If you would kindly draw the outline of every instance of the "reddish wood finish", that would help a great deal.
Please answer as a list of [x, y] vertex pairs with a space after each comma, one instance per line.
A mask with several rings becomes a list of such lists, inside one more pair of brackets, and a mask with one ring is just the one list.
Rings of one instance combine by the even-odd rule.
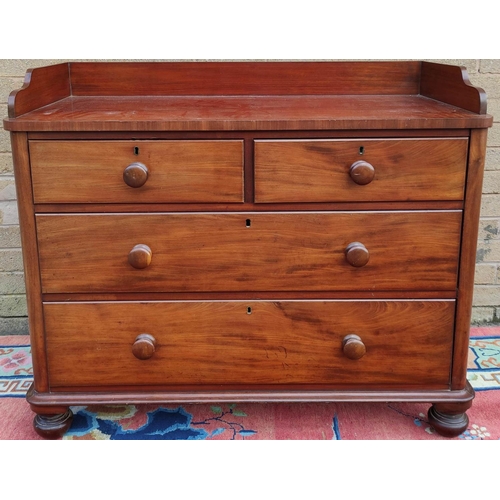
[[[338, 384], [382, 387], [387, 384], [405, 385], [419, 383], [437, 389], [447, 387], [449, 380], [455, 302], [451, 301], [393, 301], [389, 302], [359, 301], [293, 301], [289, 302], [212, 302], [44, 304], [51, 386], [79, 385], [186, 384], [328, 384], [333, 387]], [[136, 359], [131, 350], [137, 334], [146, 331], [156, 339], [156, 353], [146, 362]], [[353, 331], [358, 332], [366, 345], [366, 356], [355, 362], [343, 355], [343, 338]]]
[[[148, 292], [245, 291], [410, 290], [452, 290], [456, 289], [461, 223], [461, 212], [386, 212], [298, 213], [185, 214], [111, 215], [77, 215], [37, 216], [41, 272], [44, 293], [76, 292]], [[132, 269], [127, 260], [130, 249], [137, 244], [147, 244], [153, 253], [151, 265], [142, 270]], [[361, 242], [369, 250], [370, 262], [362, 268], [353, 267], [346, 261], [345, 248], [353, 241]], [[447, 238], [442, 238], [442, 228], [446, 228]]]
[[365, 245], [359, 242], [353, 242], [348, 245], [345, 250], [345, 256], [347, 261], [351, 266], [356, 267], [363, 267], [368, 264], [370, 255]]
[[354, 182], [359, 185], [366, 185], [370, 183], [374, 180], [375, 176], [375, 171], [374, 167], [370, 163], [363, 161], [355, 161], [351, 166], [349, 170], [349, 175]]
[[343, 350], [344, 355], [349, 359], [353, 360], [357, 360], [362, 358], [366, 353], [366, 347], [361, 338], [357, 335], [353, 334], [350, 334], [345, 336], [342, 342]]
[[34, 70], [28, 73], [26, 87], [10, 96], [9, 117], [4, 123], [5, 130], [39, 131], [145, 130], [245, 130], [316, 129], [459, 128], [492, 126], [492, 117], [485, 114], [484, 93], [471, 87], [462, 68], [427, 63], [390, 61], [386, 62], [280, 62], [135, 63], [72, 63]]
[[139, 188], [143, 186], [147, 181], [149, 173], [148, 169], [144, 164], [137, 162], [133, 162], [128, 166], [124, 169], [123, 176], [123, 181], [130, 187], [135, 188]]
[[171, 95], [175, 96], [226, 95], [273, 95], [348, 94], [352, 95], [365, 94], [414, 94], [418, 92], [420, 62], [408, 62], [400, 63], [390, 62], [276, 62], [204, 62], [200, 63], [184, 62], [166, 64], [142, 63], [71, 63], [72, 95], [93, 96], [140, 96]]
[[149, 359], [154, 355], [156, 348], [156, 339], [151, 335], [144, 333], [138, 335], [132, 346], [132, 353], [137, 359], [141, 360], [145, 360]]
[[128, 262], [133, 268], [138, 269], [144, 269], [151, 264], [152, 257], [152, 253], [151, 249], [147, 245], [141, 244], [136, 244], [128, 254]]
[[[61, 141], [30, 141], [30, 149], [35, 203], [98, 203], [203, 202], [243, 202], [243, 141]], [[131, 188], [123, 181], [123, 172], [131, 164], [139, 161], [148, 168], [147, 180], [142, 187]]]
[[[141, 292], [141, 298], [148, 301], [167, 300], [260, 300], [280, 300], [295, 299], [298, 295], [304, 300], [353, 299], [456, 299], [456, 290], [447, 291], [437, 290], [410, 290], [403, 291], [330, 291], [279, 291], [220, 292]], [[50, 293], [42, 295], [43, 301], [50, 302], [73, 301], [133, 301], [138, 295], [130, 292], [115, 293]]]
[[11, 93], [8, 100], [8, 114], [9, 118], [14, 118], [63, 99], [71, 95], [71, 88], [68, 63], [61, 64], [28, 70], [25, 77], [24, 84], [22, 88]]
[[63, 413], [46, 415], [41, 413], [36, 415], [34, 419], [34, 429], [38, 434], [46, 439], [51, 439], [53, 440], [61, 438], [70, 427], [73, 420], [73, 412], [69, 409]]
[[[307, 140], [255, 141], [255, 201], [264, 203], [287, 202], [311, 202], [366, 201], [372, 200], [387, 201], [459, 200], [463, 198], [468, 144], [466, 139], [428, 139], [368, 140]], [[359, 185], [351, 179], [350, 166], [362, 159], [374, 166], [375, 179], [367, 185]]]
[[281, 386], [254, 386], [250, 389], [245, 389], [226, 386], [223, 391], [218, 387], [207, 387], [205, 391], [197, 387], [183, 387], [159, 389], [158, 387], [120, 387], [110, 388], [106, 392], [74, 387], [70, 393], [67, 388], [60, 390], [55, 389], [52, 393], [39, 393], [32, 389], [28, 391], [27, 398], [33, 410], [55, 408], [57, 412], [60, 404], [74, 405], [123, 404], [130, 404], [131, 399], [138, 404], [160, 404], [166, 401], [178, 403], [207, 403], [215, 401], [232, 403], [249, 402], [360, 402], [368, 403], [379, 402], [413, 402], [427, 403], [433, 401], [456, 403], [466, 403], [473, 400], [474, 393], [468, 382], [466, 388], [457, 391], [441, 390], [425, 390], [414, 388], [374, 390], [345, 388], [334, 390], [319, 386], [307, 386], [288, 388]]
[[487, 130], [471, 131], [466, 195], [464, 211], [463, 232], [461, 247], [461, 255], [458, 286], [458, 298], [460, 306], [457, 310], [456, 324], [455, 328], [456, 334], [456, 340], [454, 344], [454, 356], [452, 384], [452, 389], [457, 389], [463, 387], [466, 381], [467, 369], [467, 362], [469, 350], [469, 335], [473, 297], [478, 228], [481, 206], [481, 198], [486, 150]]
[[42, 392], [48, 390], [48, 383], [47, 366], [45, 354], [45, 336], [41, 298], [41, 285], [34, 208], [32, 203], [33, 197], [31, 182], [28, 146], [27, 138], [25, 133], [11, 133], [11, 140], [14, 171], [18, 204], [19, 220], [23, 253], [24, 272], [30, 337], [31, 341], [32, 356], [35, 390]]
[[472, 406], [472, 398], [458, 403], [442, 402], [433, 404], [428, 413], [428, 419], [430, 423], [438, 433], [446, 437], [454, 437], [464, 432], [468, 428], [469, 420], [465, 412]]
[[486, 94], [483, 89], [473, 86], [470, 82], [465, 67], [437, 64], [438, 63], [422, 62], [420, 88], [420, 93], [425, 96], [443, 102], [483, 115], [487, 112]]
[[[358, 130], [276, 130], [270, 132], [265, 130], [243, 131], [154, 131], [155, 139], [179, 140], [236, 139], [245, 139], [251, 142], [255, 139], [298, 139], [302, 140], [308, 138], [317, 139], [321, 138], [334, 139], [342, 138], [347, 139], [358, 138], [413, 138], [418, 137], [423, 139], [434, 137], [442, 138], [447, 137], [469, 137], [469, 130], [459, 129], [427, 129], [423, 128], [414, 130], [396, 129]], [[79, 140], [151, 140], [151, 132], [143, 131], [87, 131], [78, 133]], [[28, 140], [75, 140], [75, 132], [59, 132], [28, 132]]]
[[[312, 203], [284, 203], [266, 204], [262, 203], [228, 204], [214, 203], [209, 205], [210, 210], [214, 212], [240, 212], [244, 210], [250, 212], [287, 212], [300, 210], [309, 212], [326, 211], [369, 211], [392, 210], [416, 210], [420, 211], [433, 210], [463, 210], [463, 201], [390, 202], [377, 202], [367, 201], [362, 202]], [[157, 203], [147, 204], [133, 204], [129, 203], [113, 204], [80, 204], [35, 204], [35, 212], [41, 214], [66, 213], [143, 213], [146, 209], [148, 213], [177, 212], [205, 212], [208, 208], [207, 204], [198, 203], [174, 204]], [[248, 188], [248, 192], [253, 191]]]
[[483, 91], [470, 85], [465, 69], [432, 63], [398, 62], [167, 63], [70, 63], [28, 71], [24, 88], [11, 94], [4, 128], [11, 131], [26, 274], [35, 381], [26, 398], [37, 415], [34, 428], [45, 437], [58, 437], [72, 421], [68, 405], [221, 401], [429, 401], [429, 420], [442, 435], [455, 436], [467, 426], [466, 412], [475, 394], [465, 378], [476, 243], [487, 127], [492, 125]]
[[255, 96], [249, 97], [213, 96], [191, 97], [71, 97], [22, 116], [14, 120], [8, 119], [4, 121], [4, 128], [8, 130], [72, 132], [101, 131], [168, 131], [295, 130], [359, 130], [444, 128], [483, 127], [492, 126], [492, 117], [488, 115], [479, 115], [417, 95], [387, 96], [286, 96]]

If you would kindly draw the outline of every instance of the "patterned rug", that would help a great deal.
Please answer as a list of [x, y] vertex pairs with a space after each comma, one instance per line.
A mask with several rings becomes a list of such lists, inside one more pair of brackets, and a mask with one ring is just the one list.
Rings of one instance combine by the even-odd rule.
[[[72, 407], [75, 416], [71, 427], [62, 439], [73, 440], [257, 440], [436, 440], [445, 439], [435, 433], [428, 423], [426, 415], [429, 403], [296, 403], [264, 404], [247, 404], [151, 405], [114, 405], [83, 407]], [[468, 412], [470, 423], [468, 429], [455, 440], [483, 440], [500, 439], [500, 351], [500, 326], [471, 329], [468, 378], [477, 393], [472, 407]], [[10, 336], [0, 338], [0, 439], [32, 440], [41, 439], [32, 428], [33, 415], [24, 398], [32, 379], [31, 355], [28, 337]]]

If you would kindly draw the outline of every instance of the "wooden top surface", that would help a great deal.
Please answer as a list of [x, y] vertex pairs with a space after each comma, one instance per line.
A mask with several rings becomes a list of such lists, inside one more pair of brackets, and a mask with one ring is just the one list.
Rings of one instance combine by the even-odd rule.
[[486, 114], [486, 96], [483, 90], [470, 85], [465, 68], [417, 61], [392, 62], [267, 62], [103, 63], [67, 63], [28, 70], [23, 89], [12, 92], [9, 98], [9, 117], [4, 122], [4, 129], [15, 131], [77, 131], [262, 130], [369, 129], [481, 128], [491, 126], [493, 118]]
[[4, 120], [6, 130], [39, 131], [81, 131], [172, 130], [289, 130], [312, 129], [404, 129], [482, 127], [487, 126], [492, 118], [488, 115], [480, 115], [418, 95], [400, 96], [204, 96], [86, 97], [71, 96], [17, 118]]

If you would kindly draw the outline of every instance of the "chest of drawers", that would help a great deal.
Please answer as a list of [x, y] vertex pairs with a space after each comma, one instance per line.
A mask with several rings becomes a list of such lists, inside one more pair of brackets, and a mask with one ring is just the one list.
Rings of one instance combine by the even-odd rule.
[[429, 420], [439, 433], [449, 437], [463, 432], [474, 393], [465, 379], [476, 245], [487, 128], [492, 125], [483, 91], [470, 85], [464, 68], [431, 63], [413, 62], [69, 63], [29, 70], [23, 88], [11, 94], [5, 128], [11, 132], [22, 239], [35, 378], [27, 399], [35, 413], [35, 428], [43, 437], [59, 437], [71, 424], [71, 404], [274, 401], [399, 401], [430, 402]]

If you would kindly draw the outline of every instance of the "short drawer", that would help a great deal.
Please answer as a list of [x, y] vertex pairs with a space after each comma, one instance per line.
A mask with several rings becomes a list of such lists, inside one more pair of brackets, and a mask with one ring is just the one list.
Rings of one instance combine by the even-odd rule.
[[259, 291], [430, 290], [456, 290], [457, 272], [462, 217], [460, 211], [408, 212], [318, 212], [256, 213], [93, 214], [40, 215], [36, 216], [43, 292], [204, 292]]
[[255, 140], [255, 201], [259, 203], [388, 201], [441, 201], [463, 200], [468, 142], [466, 138], [445, 139], [314, 140]]
[[176, 203], [243, 202], [243, 142], [238, 140], [228, 141], [29, 141], [34, 198], [35, 203]]
[[334, 387], [401, 387], [446, 389], [449, 383], [455, 302], [451, 301], [257, 301], [209, 302], [45, 303], [44, 308], [50, 388], [93, 386], [133, 386], [142, 385], [183, 386], [279, 384], [316, 384]]

